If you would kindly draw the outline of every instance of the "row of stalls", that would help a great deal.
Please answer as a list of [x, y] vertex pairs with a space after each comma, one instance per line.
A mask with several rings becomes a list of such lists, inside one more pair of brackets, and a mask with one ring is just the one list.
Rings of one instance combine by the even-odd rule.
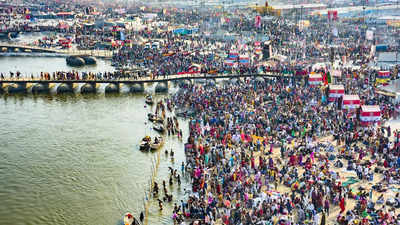
[[[380, 123], [381, 119], [381, 110], [379, 105], [362, 105], [359, 95], [355, 95], [345, 94], [345, 87], [341, 84], [329, 84], [328, 95], [328, 102], [335, 102], [342, 101], [338, 104], [341, 104], [341, 109], [345, 111], [349, 115], [355, 115], [359, 109], [359, 119], [362, 125], [366, 126], [375, 124], [376, 123]], [[324, 82], [321, 74], [309, 74], [309, 83], [312, 85], [320, 85]]]

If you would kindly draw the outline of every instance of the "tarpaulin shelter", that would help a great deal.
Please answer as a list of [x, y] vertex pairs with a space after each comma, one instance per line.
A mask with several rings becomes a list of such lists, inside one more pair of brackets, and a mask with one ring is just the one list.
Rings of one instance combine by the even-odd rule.
[[224, 64], [229, 66], [233, 66], [237, 65], [237, 64], [236, 60], [226, 59], [224, 62]]
[[236, 51], [230, 51], [228, 57], [230, 59], [234, 60], [239, 58], [239, 53]]
[[381, 120], [381, 110], [379, 106], [380, 105], [362, 105], [361, 108], [360, 116], [360, 120], [363, 125], [367, 125], [372, 124]]
[[321, 74], [317, 73], [319, 74], [309, 74], [309, 81], [308, 79], [309, 84], [314, 85], [318, 85], [322, 84], [323, 79]]
[[249, 58], [249, 56], [247, 55], [240, 55], [239, 59], [239, 63], [243, 65], [248, 65], [250, 61]]
[[387, 83], [390, 79], [391, 75], [390, 71], [378, 71], [377, 77], [376, 78], [376, 82], [379, 83]]
[[330, 84], [329, 87], [329, 101], [334, 101], [344, 95], [344, 92], [345, 90], [343, 85], [334, 85]]
[[179, 28], [174, 30], [173, 31], [174, 34], [178, 34], [185, 35], [193, 33], [191, 32], [193, 31], [185, 28]]
[[358, 95], [343, 95], [343, 100], [342, 105], [343, 109], [356, 109], [360, 107], [360, 99]]

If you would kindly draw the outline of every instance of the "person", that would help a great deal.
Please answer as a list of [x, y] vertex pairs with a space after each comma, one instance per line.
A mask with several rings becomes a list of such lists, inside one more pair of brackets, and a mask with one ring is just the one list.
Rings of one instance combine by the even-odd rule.
[[345, 201], [344, 197], [341, 197], [339, 205], [341, 210], [340, 213], [341, 215], [345, 210]]
[[140, 216], [139, 218], [141, 223], [143, 224], [144, 219], [144, 215], [143, 211], [141, 211]]
[[329, 216], [329, 211], [330, 205], [329, 200], [326, 196], [324, 204], [325, 213]]
[[158, 201], [160, 211], [164, 210], [163, 209], [163, 205], [161, 200], [159, 199], [157, 199]]
[[181, 185], [181, 181], [179, 173], [177, 176], [177, 180], [179, 187]]

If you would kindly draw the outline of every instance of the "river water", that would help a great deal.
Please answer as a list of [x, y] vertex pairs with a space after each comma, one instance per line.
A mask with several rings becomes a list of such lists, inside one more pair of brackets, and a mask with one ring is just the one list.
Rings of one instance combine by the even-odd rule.
[[97, 59], [97, 65], [93, 66], [71, 67], [67, 65], [65, 57], [38, 57], [27, 56], [23, 57], [0, 57], [0, 70], [4, 75], [8, 76], [10, 71], [15, 73], [16, 71], [20, 71], [24, 77], [29, 77], [33, 74], [36, 77], [40, 75], [40, 72], [50, 72], [50, 73], [58, 71], [73, 71], [100, 72], [110, 72], [115, 70], [111, 65], [111, 61], [109, 60]]
[[[124, 213], [130, 211], [136, 215], [143, 210], [143, 200], [152, 172], [152, 161], [158, 153], [144, 153], [138, 150], [138, 142], [147, 134], [156, 135], [146, 120], [146, 114], [155, 108], [145, 107], [143, 95], [124, 94], [110, 95], [100, 93], [91, 95], [46, 95], [36, 96], [31, 94], [23, 95], [0, 95], [0, 224], [80, 224], [84, 225], [95, 224], [113, 225], [119, 223]], [[159, 182], [164, 179], [168, 181], [168, 167], [180, 168], [180, 164], [184, 159], [183, 142], [174, 137], [168, 137], [163, 148], [157, 178]], [[0, 69], [9, 68], [16, 60], [24, 66], [20, 69], [28, 71], [38, 65], [46, 65], [47, 71], [64, 67], [65, 61], [58, 61], [53, 58], [7, 57], [0, 60]], [[155, 200], [151, 200], [149, 224], [171, 224], [171, 215], [172, 203], [165, 205], [165, 210], [161, 213]], [[183, 191], [187, 184], [185, 180], [181, 186], [173, 186], [174, 201], [178, 202], [183, 195]], [[163, 153], [165, 148], [175, 150], [175, 164]], [[187, 125], [185, 121], [179, 121], [186, 140], [187, 135]], [[155, 95], [156, 100], [163, 99], [167, 95]], [[98, 65], [96, 69], [105, 71], [107, 67]]]

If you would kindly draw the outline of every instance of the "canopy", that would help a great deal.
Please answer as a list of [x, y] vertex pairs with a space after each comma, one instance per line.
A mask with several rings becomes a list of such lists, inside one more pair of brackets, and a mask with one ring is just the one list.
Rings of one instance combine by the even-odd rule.
[[240, 64], [244, 64], [245, 65], [249, 64], [249, 56], [247, 55], [240, 55], [239, 60]]
[[312, 85], [317, 85], [321, 84], [323, 79], [321, 74], [309, 74], [309, 83]]
[[334, 85], [330, 84], [329, 87], [329, 101], [335, 101], [336, 98], [339, 98], [344, 95], [344, 86], [342, 85]]
[[378, 77], [381, 78], [390, 78], [390, 71], [378, 71]]
[[360, 120], [363, 122], [375, 122], [380, 120], [381, 118], [381, 111], [379, 105], [364, 105], [362, 106], [361, 107]]
[[230, 59], [237, 59], [239, 57], [239, 53], [236, 51], [230, 51], [228, 57]]
[[355, 109], [360, 107], [360, 99], [358, 95], [343, 95], [343, 109]]
[[378, 71], [378, 74], [376, 78], [376, 82], [379, 83], [387, 83], [390, 78], [391, 74], [390, 75], [390, 71]]
[[228, 59], [227, 58], [224, 62], [225, 65], [232, 66], [236, 65], [238, 63], [234, 60]]

